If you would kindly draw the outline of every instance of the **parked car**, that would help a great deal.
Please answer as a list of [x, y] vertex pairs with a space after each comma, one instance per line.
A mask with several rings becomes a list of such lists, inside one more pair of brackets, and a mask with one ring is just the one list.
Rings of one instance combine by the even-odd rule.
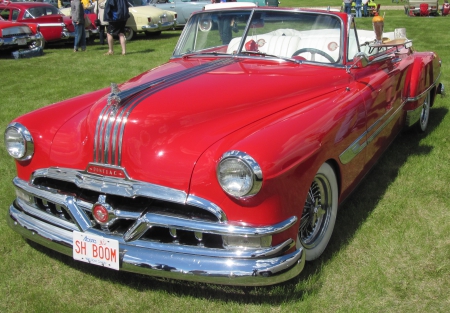
[[206, 4], [210, 4], [212, 2], [209, 0], [201, 0], [197, 1], [191, 0], [150, 0], [149, 5], [163, 10], [170, 10], [176, 12], [177, 16], [177, 27], [183, 27], [193, 12], [200, 11], [203, 9]]
[[27, 49], [38, 47], [44, 48], [44, 41], [43, 37], [39, 31], [37, 24], [28, 25], [24, 23], [7, 21], [0, 17], [0, 51], [10, 50]]
[[[405, 14], [409, 15], [410, 16], [431, 15], [435, 16], [439, 15], [439, 9], [440, 9], [438, 0], [405, 0], [404, 2]], [[425, 9], [426, 13], [422, 12], [421, 14], [421, 8], [420, 10], [421, 5], [425, 5], [426, 7]]]
[[[169, 10], [177, 12], [177, 26], [182, 27], [185, 25], [191, 14], [197, 11], [201, 11], [206, 4], [211, 4], [211, 0], [150, 0], [149, 5], [165, 10]], [[267, 5], [272, 6], [278, 6], [278, 1], [272, 1], [268, 2], [264, 0], [241, 0], [237, 2], [252, 2], [258, 4], [259, 6], [263, 6]]]
[[135, 6], [131, 5], [129, 9], [130, 17], [127, 22], [126, 27], [126, 32], [125, 36], [127, 40], [131, 40], [137, 33], [143, 33], [148, 36], [156, 36], [160, 35], [162, 31], [174, 29], [177, 25], [177, 16], [175, 12], [168, 10], [163, 10], [150, 6]]
[[[394, 38], [394, 33], [384, 33], [382, 42], [376, 41], [373, 30], [357, 30], [354, 17], [340, 12], [264, 7], [238, 7], [229, 9], [216, 5], [193, 14], [184, 29], [169, 61], [126, 82], [58, 103], [16, 118], [6, 128], [4, 140], [8, 153], [16, 160], [17, 176], [13, 180], [16, 198], [9, 208], [8, 225], [23, 237], [81, 261], [114, 269], [181, 280], [234, 285], [271, 285], [293, 278], [302, 271], [305, 261], [319, 258], [331, 238], [339, 207], [402, 130], [411, 127], [426, 132], [430, 109], [444, 89], [441, 83], [441, 61], [435, 52], [417, 52], [407, 38]], [[203, 27], [216, 19], [219, 27]]]
[[70, 18], [65, 17], [59, 12], [57, 8], [50, 4], [41, 2], [12, 2], [6, 3], [0, 3], [0, 16], [6, 20], [19, 22], [23, 22], [28, 24], [33, 23], [38, 24], [41, 33], [47, 43], [65, 42], [70, 38], [74, 38], [74, 28], [71, 22]]
[[[125, 32], [125, 36], [128, 41], [133, 39], [137, 33], [144, 33], [148, 36], [159, 36], [163, 30], [170, 30], [176, 27], [176, 13], [171, 11], [163, 10], [149, 6], [134, 6], [130, 2], [129, 14], [130, 12], [130, 17], [127, 22]], [[70, 16], [70, 8], [60, 9], [60, 11], [65, 15]], [[96, 14], [89, 14], [90, 18], [94, 17], [94, 22]]]

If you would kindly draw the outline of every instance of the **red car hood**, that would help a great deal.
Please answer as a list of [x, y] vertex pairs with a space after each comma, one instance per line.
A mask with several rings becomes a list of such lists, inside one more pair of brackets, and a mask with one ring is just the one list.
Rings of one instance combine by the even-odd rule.
[[[231, 59], [202, 63], [195, 61], [170, 62], [156, 69], [143, 74], [120, 86], [122, 100], [115, 116], [123, 117], [129, 114], [125, 123], [112, 117], [113, 113], [105, 113], [106, 95], [91, 108], [87, 120], [80, 121], [80, 129], [86, 129], [87, 139], [76, 149], [85, 150], [79, 155], [90, 155], [88, 160], [80, 161], [79, 167], [86, 167], [88, 161], [123, 166], [131, 178], [187, 191], [193, 168], [200, 155], [217, 141], [247, 125], [286, 108], [335, 90], [348, 78], [339, 76], [346, 71], [335, 69], [327, 70], [327, 78], [317, 70], [317, 66], [302, 65], [286, 62], [276, 64], [272, 61], [253, 62]], [[52, 154], [61, 164], [61, 157], [67, 150], [68, 138], [73, 131], [73, 123], [68, 123], [72, 127], [62, 127], [52, 144]], [[127, 98], [126, 92], [145, 84], [151, 85], [141, 91], [134, 90], [132, 95]], [[67, 157], [67, 167], [73, 167], [77, 162]], [[93, 156], [94, 147], [98, 154]], [[91, 137], [96, 132], [96, 138]]]

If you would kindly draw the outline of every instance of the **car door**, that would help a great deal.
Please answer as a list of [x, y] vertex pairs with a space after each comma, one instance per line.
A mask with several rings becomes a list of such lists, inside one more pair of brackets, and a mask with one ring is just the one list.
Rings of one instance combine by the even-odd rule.
[[403, 105], [402, 93], [405, 79], [405, 75], [409, 62], [403, 60], [409, 56], [395, 53], [395, 49], [382, 47], [370, 50], [372, 54], [370, 63], [366, 67], [350, 71], [355, 74], [358, 81], [366, 85], [363, 94], [367, 118], [366, 133], [366, 154], [368, 167], [372, 166], [396, 136], [402, 127], [401, 119], [403, 116], [402, 104]]

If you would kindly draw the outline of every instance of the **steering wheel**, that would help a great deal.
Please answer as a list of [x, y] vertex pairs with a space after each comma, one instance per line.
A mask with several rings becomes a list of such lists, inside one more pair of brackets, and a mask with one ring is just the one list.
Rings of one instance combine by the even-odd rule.
[[318, 54], [322, 56], [327, 59], [330, 63], [335, 63], [335, 61], [330, 55], [323, 51], [318, 49], [312, 48], [303, 48], [298, 50], [293, 53], [292, 57], [297, 56], [302, 53], [308, 52], [311, 53], [311, 61], [315, 61], [315, 54]]

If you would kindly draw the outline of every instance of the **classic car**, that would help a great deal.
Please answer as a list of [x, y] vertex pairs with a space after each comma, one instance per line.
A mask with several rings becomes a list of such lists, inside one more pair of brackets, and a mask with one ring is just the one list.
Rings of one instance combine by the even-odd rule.
[[28, 26], [26, 23], [14, 22], [7, 21], [0, 17], [0, 51], [9, 50], [27, 49], [36, 47], [40, 47], [44, 48], [44, 40], [36, 24], [32, 23]]
[[62, 42], [66, 41], [70, 38], [74, 38], [74, 28], [70, 19], [60, 14], [57, 8], [50, 4], [41, 2], [4, 2], [0, 4], [0, 14], [5, 20], [21, 22], [29, 24], [34, 23], [38, 25], [41, 33], [44, 38], [45, 42], [49, 43]]
[[[48, 106], [15, 119], [6, 128], [4, 138], [7, 151], [16, 161], [17, 175], [13, 180], [16, 198], [9, 207], [8, 225], [21, 236], [80, 261], [118, 270], [175, 279], [231, 285], [271, 285], [296, 277], [303, 269], [305, 262], [319, 258], [330, 241], [339, 207], [402, 130], [426, 132], [431, 107], [444, 89], [441, 83], [441, 60], [435, 52], [416, 52], [408, 38], [396, 38], [394, 32], [382, 34], [383, 42], [373, 30], [357, 30], [354, 17], [340, 12], [266, 7], [240, 7], [225, 9], [217, 5], [193, 14], [184, 29], [169, 61], [128, 81]], [[218, 27], [203, 27], [218, 20]]]
[[[150, 6], [134, 6], [130, 2], [129, 14], [130, 12], [130, 17], [127, 22], [125, 32], [125, 36], [128, 41], [133, 39], [137, 33], [143, 33], [148, 36], [159, 36], [163, 30], [171, 30], [177, 26], [176, 17], [176, 13], [172, 11], [164, 10]], [[70, 16], [70, 8], [59, 9], [65, 15]]]
[[[211, 4], [211, 0], [150, 0], [149, 5], [165, 10], [169, 10], [177, 12], [177, 27], [183, 27], [191, 15], [191, 14], [197, 11], [201, 11], [206, 4]], [[272, 6], [278, 6], [278, 1], [273, 1], [267, 2], [264, 0], [238, 0], [238, 2], [253, 2], [261, 6], [269, 5]]]
[[409, 16], [427, 16], [431, 15], [435, 16], [439, 15], [439, 9], [440, 9], [438, 0], [405, 0], [404, 3], [405, 14]]
[[183, 27], [193, 12], [200, 11], [203, 9], [206, 4], [210, 4], [212, 2], [209, 0], [201, 0], [197, 1], [191, 0], [150, 0], [149, 5], [163, 10], [170, 10], [176, 12], [177, 16], [177, 27]]
[[177, 25], [177, 16], [175, 12], [168, 10], [163, 10], [150, 6], [131, 6], [129, 9], [130, 17], [127, 22], [126, 27], [126, 32], [125, 36], [127, 40], [131, 40], [137, 33], [143, 33], [148, 36], [159, 36], [163, 30], [173, 30]]

